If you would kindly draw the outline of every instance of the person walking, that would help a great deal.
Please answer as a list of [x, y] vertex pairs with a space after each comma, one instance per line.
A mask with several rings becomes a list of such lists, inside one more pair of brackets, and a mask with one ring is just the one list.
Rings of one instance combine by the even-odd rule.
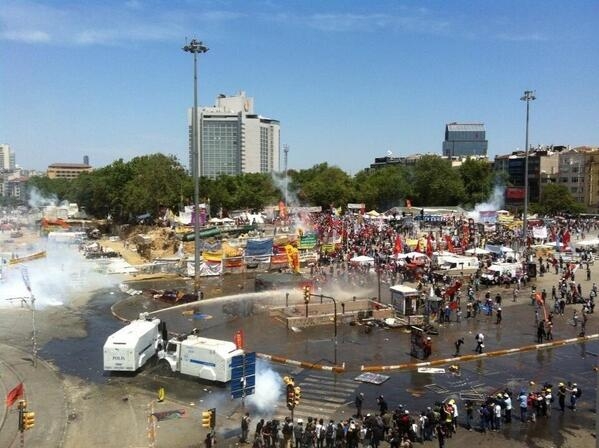
[[579, 390], [576, 383], [573, 383], [569, 391], [570, 393], [570, 407], [572, 411], [576, 412], [576, 407], [577, 401], [579, 397]]
[[553, 326], [553, 324], [551, 320], [549, 320], [546, 322], [545, 329], [545, 339], [548, 340], [553, 340], [552, 330]]
[[565, 412], [565, 408], [566, 388], [564, 384], [565, 383], [559, 383], [558, 388], [557, 394], [558, 398], [558, 402], [560, 409], [561, 412]]
[[482, 354], [484, 347], [484, 334], [482, 333], [478, 333], [475, 338], [477, 345], [475, 349], [475, 352]]
[[465, 344], [464, 343], [464, 341], [463, 337], [462, 337], [455, 341], [454, 345], [456, 350], [454, 356], [459, 356], [460, 354], [461, 345]]
[[385, 400], [383, 395], [380, 395], [377, 399], [377, 403], [379, 407], [379, 412], [381, 416], [385, 415], [387, 413], [388, 409], [388, 405], [386, 401]]
[[545, 328], [545, 322], [546, 321], [542, 320], [538, 323], [537, 328], [537, 343], [542, 343], [544, 338], [546, 337]]
[[511, 423], [512, 415], [512, 403], [510, 395], [507, 392], [503, 394], [503, 398], [505, 410], [505, 421], [506, 425]]
[[581, 331], [579, 335], [579, 337], [581, 337], [585, 336], [586, 326], [588, 318], [588, 317], [587, 313], [583, 312], [582, 315], [581, 327]]
[[249, 429], [250, 421], [250, 417], [249, 412], [246, 412], [241, 421], [241, 432], [240, 443], [244, 444], [249, 442], [248, 441]]
[[520, 410], [520, 414], [521, 422], [524, 423], [527, 421], [527, 413], [528, 401], [528, 397], [525, 391], [521, 389], [518, 399]]
[[362, 408], [364, 399], [364, 395], [361, 391], [360, 393], [356, 395], [355, 399], [356, 415], [357, 418], [362, 418]]
[[446, 431], [443, 425], [441, 424], [437, 424], [436, 429], [436, 434], [439, 446], [439, 448], [445, 448], [445, 442], [447, 435], [446, 436]]

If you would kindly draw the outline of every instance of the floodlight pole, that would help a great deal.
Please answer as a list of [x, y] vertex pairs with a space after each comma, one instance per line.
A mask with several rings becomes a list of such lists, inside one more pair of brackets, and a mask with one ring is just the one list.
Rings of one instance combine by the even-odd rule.
[[194, 182], [194, 289], [197, 294], [200, 282], [200, 249], [199, 226], [199, 179], [201, 168], [201, 154], [198, 136], [198, 122], [197, 109], [198, 105], [197, 80], [197, 54], [207, 52], [208, 48], [200, 41], [193, 39], [183, 47], [183, 51], [193, 53], [194, 75], [194, 104], [192, 114], [192, 175]]
[[526, 120], [525, 143], [525, 147], [524, 188], [524, 203], [523, 226], [522, 230], [525, 249], [527, 245], [527, 227], [528, 223], [527, 220], [529, 196], [529, 174], [528, 170], [529, 148], [529, 105], [531, 101], [536, 99], [535, 92], [528, 89], [520, 99], [526, 102]]

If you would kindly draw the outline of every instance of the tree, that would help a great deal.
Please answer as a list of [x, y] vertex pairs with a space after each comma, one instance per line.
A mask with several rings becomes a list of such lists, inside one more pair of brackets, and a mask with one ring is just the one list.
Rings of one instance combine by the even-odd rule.
[[458, 171], [464, 187], [465, 197], [465, 203], [472, 206], [487, 200], [491, 194], [493, 181], [493, 174], [490, 163], [486, 160], [480, 160], [467, 158], [458, 169]]
[[365, 170], [358, 173], [355, 177], [356, 193], [357, 201], [365, 204], [366, 208], [384, 211], [398, 205], [403, 205], [405, 199], [413, 195], [413, 191], [409, 181], [409, 173], [405, 167], [397, 166], [387, 166], [382, 168], [373, 170]]
[[51, 202], [55, 203], [59, 203], [66, 200], [70, 200], [69, 194], [70, 182], [68, 179], [58, 178], [49, 178], [46, 176], [32, 176], [27, 182], [28, 195], [32, 206], [49, 205]]
[[453, 169], [450, 161], [434, 155], [426, 155], [417, 160], [413, 168], [411, 177], [414, 193], [413, 204], [419, 206], [450, 205], [457, 205], [462, 202], [465, 196], [464, 186], [457, 170]]
[[130, 180], [122, 187], [122, 201], [125, 210], [134, 215], [148, 213], [155, 215], [161, 206], [176, 210], [181, 202], [182, 188], [188, 176], [185, 170], [174, 156], [166, 156], [162, 154], [153, 154], [134, 158], [129, 162], [131, 173]]
[[323, 163], [315, 166], [308, 170], [304, 170], [297, 172], [291, 172], [293, 181], [292, 185], [300, 191], [299, 196], [305, 203], [322, 207], [326, 209], [332, 205], [336, 206], [345, 205], [355, 197], [353, 181], [344, 171], [337, 167], [329, 167], [327, 163]]
[[562, 213], [580, 213], [585, 211], [584, 205], [576, 201], [569, 191], [568, 188], [563, 185], [553, 184], [547, 184], [542, 187], [541, 194], [541, 201], [538, 203], [531, 206], [532, 210], [543, 214], [552, 215]]

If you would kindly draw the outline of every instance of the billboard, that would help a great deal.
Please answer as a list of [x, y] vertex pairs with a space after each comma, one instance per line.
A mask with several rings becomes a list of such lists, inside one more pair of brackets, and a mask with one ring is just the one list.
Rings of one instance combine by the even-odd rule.
[[511, 200], [513, 201], [524, 200], [525, 195], [525, 191], [524, 187], [507, 187], [506, 190], [505, 195], [506, 199]]

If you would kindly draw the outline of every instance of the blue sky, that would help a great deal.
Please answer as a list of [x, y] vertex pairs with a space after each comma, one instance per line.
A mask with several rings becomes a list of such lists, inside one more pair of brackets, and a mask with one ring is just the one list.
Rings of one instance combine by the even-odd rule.
[[519, 100], [524, 90], [536, 90], [537, 100], [531, 103], [530, 144], [599, 145], [599, 42], [596, 25], [599, 12], [598, 1], [264, 1], [189, 0], [69, 1], [3, 1], [0, 10], [0, 143], [9, 143], [17, 155], [17, 163], [24, 168], [44, 169], [53, 162], [80, 162], [87, 154], [95, 168], [148, 153], [165, 152], [187, 162], [186, 110], [193, 102], [192, 57], [181, 50], [186, 37], [201, 40], [211, 49], [199, 60], [199, 104], [212, 106], [218, 93], [230, 95], [242, 90], [255, 99], [255, 112], [281, 121], [281, 143], [289, 145], [289, 168], [303, 169], [325, 161], [353, 174], [369, 165], [375, 157], [387, 154], [440, 153], [446, 122], [485, 122], [490, 155], [507, 153], [525, 145], [525, 103]]

